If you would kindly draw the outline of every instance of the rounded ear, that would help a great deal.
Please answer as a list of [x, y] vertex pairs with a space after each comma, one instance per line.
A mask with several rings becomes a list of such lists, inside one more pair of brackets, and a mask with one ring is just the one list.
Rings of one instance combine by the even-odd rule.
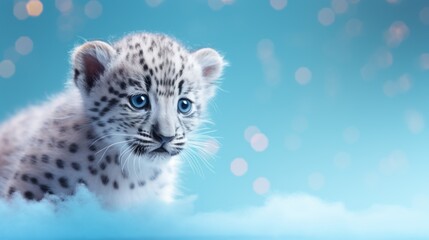
[[200, 65], [202, 69], [203, 78], [207, 81], [211, 82], [212, 81], [216, 80], [221, 77], [223, 70], [223, 69], [226, 64], [223, 59], [223, 58], [218, 52], [213, 49], [209, 48], [202, 48], [204, 49], [200, 49], [193, 53], [193, 55], [196, 60]]
[[210, 98], [215, 95], [216, 85], [216, 80], [222, 76], [223, 70], [227, 64], [219, 53], [213, 49], [209, 48], [204, 48], [196, 51], [192, 54], [196, 61], [201, 66], [203, 79], [206, 83], [207, 89], [207, 97]]
[[74, 72], [74, 81], [77, 87], [82, 91], [89, 93], [92, 88], [99, 79], [104, 72], [110, 62], [112, 58], [115, 54], [115, 49], [107, 43], [100, 41], [92, 41], [84, 44], [74, 49], [72, 56], [72, 61]]

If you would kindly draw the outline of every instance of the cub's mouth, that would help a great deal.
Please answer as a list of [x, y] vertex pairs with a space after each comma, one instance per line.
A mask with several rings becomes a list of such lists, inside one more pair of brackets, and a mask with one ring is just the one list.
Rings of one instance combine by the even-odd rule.
[[179, 154], [181, 150], [177, 150], [173, 149], [166, 144], [149, 142], [140, 139], [136, 139], [128, 144], [130, 145], [130, 146], [135, 155], [147, 155], [159, 157], [168, 156], [174, 156]]

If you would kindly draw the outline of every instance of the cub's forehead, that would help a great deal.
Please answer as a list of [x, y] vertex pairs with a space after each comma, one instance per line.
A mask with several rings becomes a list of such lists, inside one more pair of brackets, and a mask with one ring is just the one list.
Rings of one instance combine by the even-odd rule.
[[166, 64], [183, 63], [187, 62], [189, 57], [189, 53], [187, 49], [183, 47], [180, 43], [170, 37], [160, 34], [140, 33], [126, 36], [113, 45], [119, 57], [133, 64], [143, 64], [145, 63], [149, 65], [162, 64], [162, 63]]
[[180, 94], [195, 88], [198, 83], [197, 79], [198, 71], [195, 71], [195, 63], [187, 49], [182, 46], [179, 42], [165, 35], [144, 33], [138, 34], [128, 35], [112, 45], [116, 51], [116, 55], [112, 69], [115, 82], [127, 80], [129, 85], [133, 86], [138, 89], [144, 87], [146, 91], [153, 90], [159, 95], [172, 96], [178, 89]]

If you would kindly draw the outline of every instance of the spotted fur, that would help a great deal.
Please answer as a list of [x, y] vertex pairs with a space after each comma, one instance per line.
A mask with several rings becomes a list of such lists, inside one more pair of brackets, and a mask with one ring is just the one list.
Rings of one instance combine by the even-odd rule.
[[[8, 197], [17, 192], [30, 200], [38, 200], [50, 193], [61, 197], [73, 194], [78, 184], [84, 184], [104, 202], [110, 205], [132, 204], [151, 198], [172, 201], [176, 193], [176, 183], [182, 152], [188, 148], [193, 135], [205, 118], [205, 113], [208, 101], [215, 95], [216, 85], [225, 64], [221, 55], [214, 50], [206, 48], [191, 52], [170, 37], [160, 34], [139, 33], [129, 35], [112, 44], [100, 41], [88, 42], [76, 48], [72, 55], [72, 77], [66, 90], [45, 104], [28, 108], [0, 126], [0, 196]], [[130, 103], [130, 97], [143, 93], [149, 97], [150, 105], [143, 109], [135, 109]], [[178, 102], [182, 97], [192, 101], [192, 110], [188, 115], [178, 111]]]

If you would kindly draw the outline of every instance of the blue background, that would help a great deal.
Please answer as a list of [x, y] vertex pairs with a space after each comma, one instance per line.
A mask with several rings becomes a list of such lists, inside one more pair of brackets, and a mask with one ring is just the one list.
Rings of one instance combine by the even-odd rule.
[[[230, 64], [226, 69], [218, 94], [210, 111], [216, 132], [212, 134], [219, 139], [220, 148], [213, 163], [215, 173], [205, 170], [204, 177], [194, 173], [186, 165], [181, 185], [185, 195], [199, 195], [194, 205], [196, 211], [228, 211], [261, 204], [272, 194], [306, 193], [327, 201], [342, 202], [350, 211], [365, 209], [375, 204], [391, 204], [408, 207], [419, 205], [429, 206], [429, 156], [429, 135], [425, 123], [429, 113], [429, 60], [424, 60], [429, 52], [429, 1], [422, 0], [404, 1], [365, 0], [357, 1], [308, 1], [289, 0], [284, 8], [276, 10], [274, 1], [218, 1], [214, 0], [162, 1], [159, 5], [151, 6], [157, 1], [99, 1], [103, 11], [95, 18], [88, 17], [84, 10], [88, 1], [73, 1], [72, 11], [61, 13], [53, 1], [43, 1], [43, 12], [38, 16], [19, 20], [14, 16], [13, 7], [21, 1], [0, 1], [0, 61], [11, 60], [15, 66], [14, 75], [0, 78], [0, 120], [4, 120], [18, 110], [28, 105], [42, 102], [49, 96], [61, 91], [70, 74], [69, 53], [75, 46], [87, 40], [99, 39], [113, 41], [128, 33], [137, 31], [160, 32], [174, 36], [191, 49], [210, 46], [221, 52]], [[263, 151], [256, 151], [243, 135], [249, 126], [255, 126], [268, 138], [268, 147]], [[20, 55], [15, 48], [15, 41], [22, 36], [28, 36], [33, 42], [32, 51], [27, 55]], [[230, 164], [237, 158], [242, 158], [248, 163], [248, 171], [242, 176], [233, 175]], [[265, 177], [270, 183], [269, 192], [257, 195], [252, 186], [258, 177]], [[400, 22], [401, 31], [397, 44], [389, 44], [389, 28], [396, 22]], [[312, 73], [308, 84], [300, 84], [296, 79], [297, 69], [306, 67]], [[325, 26], [318, 20], [323, 8], [336, 15], [332, 24]], [[348, 9], [343, 13], [337, 4], [345, 2]]]

